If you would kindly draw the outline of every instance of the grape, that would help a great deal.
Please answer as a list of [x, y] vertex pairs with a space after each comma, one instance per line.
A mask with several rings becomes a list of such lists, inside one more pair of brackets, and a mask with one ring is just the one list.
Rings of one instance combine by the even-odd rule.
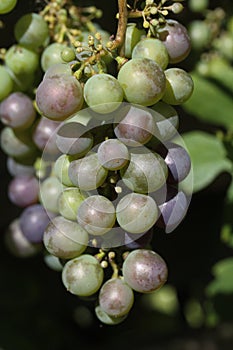
[[[179, 124], [179, 117], [175, 109], [171, 106], [162, 101], [161, 100], [150, 108], [152, 109], [151, 113], [153, 116], [156, 122], [156, 131], [152, 134], [157, 136], [157, 137], [160, 141], [164, 142], [173, 138], [177, 133], [178, 128]], [[149, 146], [148, 144], [147, 147]]]
[[7, 169], [10, 175], [14, 177], [17, 176], [27, 176], [34, 175], [35, 171], [34, 167], [31, 165], [27, 165], [19, 163], [14, 159], [10, 157], [8, 157], [7, 160]]
[[56, 160], [54, 166], [54, 173], [55, 175], [63, 185], [68, 186], [73, 186], [73, 184], [70, 179], [68, 173], [68, 171], [70, 164], [73, 160], [74, 159], [70, 156], [63, 154], [64, 155], [60, 155]]
[[9, 73], [6, 67], [2, 65], [0, 65], [0, 78], [1, 82], [0, 87], [0, 102], [3, 100], [12, 92], [14, 84], [10, 74]]
[[1, 0], [0, 7], [0, 14], [4, 14], [8, 13], [13, 10], [17, 3], [17, 0]]
[[82, 89], [81, 85], [75, 77], [67, 75], [58, 75], [51, 78], [47, 78], [42, 81], [38, 87], [36, 93], [36, 102], [39, 109], [42, 115], [50, 119], [61, 121], [65, 119], [81, 109], [83, 102], [83, 96]]
[[49, 37], [49, 31], [48, 26], [46, 22], [42, 16], [36, 13], [29, 13], [22, 16], [16, 23], [14, 29], [14, 34], [16, 39], [18, 43], [30, 49], [34, 50], [43, 45]]
[[7, 51], [5, 57], [5, 62], [6, 64], [13, 73], [17, 75], [20, 74], [30, 74], [34, 73], [37, 69], [39, 65], [39, 58], [38, 53], [28, 49], [23, 46], [18, 44], [18, 45], [15, 44], [10, 47]]
[[197, 50], [201, 50], [207, 46], [210, 43], [212, 34], [208, 24], [205, 21], [201, 20], [193, 20], [189, 25], [189, 32], [192, 44], [193, 49]]
[[22, 258], [27, 258], [35, 255], [39, 252], [40, 248], [40, 247], [29, 241], [23, 234], [19, 224], [19, 219], [17, 218], [18, 219], [14, 219], [6, 230], [5, 239], [6, 246], [8, 249], [14, 256]]
[[93, 235], [101, 235], [109, 231], [114, 226], [116, 217], [114, 205], [113, 206], [112, 202], [105, 197], [100, 195], [92, 195], [84, 200], [80, 205], [78, 209], [77, 216], [77, 220], [80, 225], [89, 233]]
[[122, 322], [126, 319], [127, 315], [125, 315], [121, 317], [113, 317], [109, 316], [106, 312], [104, 312], [102, 308], [99, 305], [95, 307], [95, 313], [98, 319], [103, 323], [107, 325], [116, 325]]
[[111, 278], [103, 284], [100, 290], [99, 295], [99, 305], [102, 310], [107, 314], [112, 317], [120, 317], [128, 314], [133, 305], [134, 301], [134, 295], [132, 290], [122, 279], [116, 278]]
[[55, 271], [57, 271], [61, 272], [63, 268], [63, 266], [60, 261], [57, 257], [51, 254], [46, 254], [44, 257], [44, 261], [47, 266], [51, 269]]
[[145, 38], [137, 43], [137, 44], [134, 48], [132, 54], [132, 58], [147, 58], [153, 60], [164, 70], [167, 66], [169, 62], [169, 59], [168, 52], [163, 42], [158, 39], [154, 38]]
[[49, 154], [54, 154], [54, 155], [59, 153], [59, 150], [56, 144], [56, 131], [60, 125], [60, 122], [48, 119], [48, 118], [42, 116], [37, 122], [34, 128], [32, 137], [34, 142], [38, 148], [42, 151], [44, 151]]
[[87, 155], [81, 159], [75, 160], [71, 162], [68, 170], [68, 174], [72, 183], [76, 186], [85, 191], [93, 190], [97, 188], [103, 184], [108, 174], [108, 170], [101, 166], [98, 160], [98, 157], [96, 153], [92, 153]]
[[69, 65], [65, 63], [57, 63], [52, 65], [46, 70], [46, 71], [44, 75], [43, 79], [52, 78], [53, 78], [59, 75], [72, 75], [72, 71], [70, 65]]
[[44, 230], [45, 230], [50, 221], [50, 219], [45, 209], [42, 205], [38, 204], [33, 204], [24, 209], [19, 218], [20, 227], [24, 236], [31, 242], [34, 243], [38, 243], [42, 242]]
[[32, 158], [36, 153], [36, 149], [34, 144], [33, 144], [29, 134], [27, 131], [23, 132], [17, 132], [11, 128], [9, 127], [4, 127], [1, 133], [1, 147], [4, 152], [9, 156], [18, 159]]
[[135, 193], [131, 193], [126, 195], [121, 199], [117, 205], [116, 210], [116, 215], [117, 221], [121, 228], [130, 233], [143, 233], [147, 231], [154, 225], [158, 218], [158, 208], [154, 200], [149, 196], [142, 194]]
[[130, 154], [130, 163], [126, 166], [120, 170], [121, 177], [125, 185], [133, 191], [141, 193], [149, 193], [155, 191], [161, 187], [165, 183], [168, 174], [168, 170], [166, 164], [164, 160], [158, 153], [152, 152], [145, 148], [138, 148], [131, 149]]
[[128, 23], [127, 25], [125, 37], [125, 57], [130, 58], [131, 58], [132, 54], [132, 52], [135, 46], [141, 39], [146, 33], [144, 29], [141, 29], [137, 28], [136, 23]]
[[77, 211], [80, 205], [84, 200], [86, 197], [87, 199], [87, 194], [82, 191], [81, 191], [76, 187], [68, 187], [70, 188], [65, 188], [63, 192], [59, 195], [58, 201], [58, 205], [59, 213], [65, 218], [71, 220], [76, 221], [77, 217]]
[[54, 213], [58, 213], [59, 212], [58, 205], [58, 199], [60, 194], [63, 190], [63, 186], [55, 176], [51, 176], [47, 178], [40, 184], [40, 192], [39, 197], [40, 201], [46, 210], [48, 210]]
[[45, 229], [43, 237], [43, 241], [46, 249], [51, 254], [62, 259], [71, 259], [76, 257], [82, 254], [85, 250], [88, 243], [88, 235], [86, 231], [77, 223], [66, 219], [61, 216], [57, 216], [51, 221]]
[[66, 49], [66, 45], [58, 43], [52, 43], [46, 47], [43, 51], [42, 55], [41, 56], [41, 66], [44, 72], [46, 72], [48, 68], [49, 68], [55, 64], [62, 63], [66, 63], [62, 60], [61, 56], [61, 52], [65, 49]]
[[162, 41], [167, 49], [169, 56], [169, 63], [176, 63], [180, 62], [186, 58], [190, 52], [191, 48], [191, 41], [187, 30], [182, 24], [177, 21], [172, 19], [167, 19], [165, 24], [161, 24], [157, 29], [158, 38]]
[[169, 104], [174, 105], [178, 105], [183, 103], [188, 100], [191, 96], [193, 91], [194, 86], [193, 81], [191, 75], [187, 73], [187, 72], [180, 68], [170, 68], [165, 71], [166, 81], [166, 87], [165, 92], [163, 96], [163, 101], [164, 101]]
[[34, 121], [36, 117], [36, 112], [34, 108], [32, 100], [25, 94], [21, 92], [14, 92], [7, 97], [0, 105], [0, 118], [3, 124], [10, 126], [12, 128], [22, 129], [26, 129], [30, 127]]
[[161, 256], [155, 252], [150, 250], [144, 249], [138, 249], [129, 253], [125, 260], [123, 264], [122, 271], [125, 282], [134, 290], [141, 293], [147, 293], [152, 292], [160, 288], [166, 282], [167, 278], [167, 266], [165, 262]]
[[101, 165], [109, 170], [117, 170], [123, 167], [128, 163], [129, 159], [129, 153], [128, 149], [123, 143], [116, 139], [109, 139], [100, 144], [100, 145], [97, 152], [98, 160]]
[[191, 162], [190, 157], [188, 153], [185, 149], [184, 147], [177, 145], [173, 143], [170, 142], [166, 144], [167, 150], [167, 154], [165, 158], [165, 162], [167, 165], [171, 176], [168, 177], [169, 182], [180, 182], [185, 179], [188, 174], [189, 174], [191, 167]]
[[36, 177], [32, 176], [24, 175], [25, 176], [20, 175], [22, 176], [17, 176], [12, 179], [9, 184], [8, 189], [8, 196], [11, 202], [20, 207], [26, 207], [28, 206], [36, 203], [38, 199], [39, 187], [38, 179]]
[[165, 89], [165, 83], [166, 81], [164, 73], [161, 67], [157, 63], [152, 60], [145, 58], [134, 58], [125, 63], [121, 68], [118, 74], [118, 79], [124, 91], [124, 96], [127, 101], [133, 103], [139, 104], [145, 106], [149, 106], [154, 104], [159, 101], [162, 97]]
[[96, 258], [88, 254], [84, 254], [76, 258], [69, 260], [65, 265], [62, 272], [62, 280], [65, 286], [70, 293], [80, 296], [90, 296], [96, 293], [99, 289], [103, 281], [104, 273], [102, 268]]
[[74, 61], [76, 58], [75, 50], [72, 48], [68, 47], [64, 49], [63, 49], [61, 53], [61, 57], [63, 61], [68, 62]]
[[89, 78], [85, 84], [84, 89], [84, 98], [88, 106], [92, 108], [95, 112], [104, 114], [109, 113], [113, 111], [119, 107], [119, 103], [123, 101], [123, 91], [121, 86], [117, 79], [109, 74], [103, 73], [101, 74], [96, 74]]
[[165, 228], [167, 234], [171, 232], [178, 226], [185, 216], [187, 212], [188, 206], [189, 205], [188, 198], [183, 191], [178, 191], [174, 196], [170, 195], [168, 199], [163, 203], [159, 205], [159, 208], [161, 215], [159, 219], [156, 224], [156, 225], [160, 227]]
[[56, 137], [56, 143], [60, 151], [63, 153], [71, 155], [75, 155], [78, 157], [83, 157], [91, 148], [93, 144], [93, 137], [91, 133], [87, 131], [85, 126], [79, 123], [75, 122], [70, 122], [65, 124], [64, 124], [58, 129]]
[[[125, 106], [127, 107], [123, 108], [120, 114], [115, 117], [114, 122], [116, 125], [114, 129], [115, 134], [119, 140], [127, 145], [127, 146], [136, 147], [146, 143], [150, 140], [155, 130], [155, 122], [153, 117], [151, 113], [147, 110], [134, 106], [129, 106], [131, 107]], [[124, 114], [122, 111], [125, 111]]]
[[192, 12], [202, 12], [206, 10], [208, 8], [209, 4], [209, 0], [189, 0], [189, 3], [188, 4]]

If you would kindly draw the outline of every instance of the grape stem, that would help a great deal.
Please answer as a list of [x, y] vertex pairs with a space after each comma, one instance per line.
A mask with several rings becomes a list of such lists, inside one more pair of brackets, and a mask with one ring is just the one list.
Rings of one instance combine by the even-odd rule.
[[117, 48], [119, 49], [119, 56], [124, 57], [124, 48], [125, 36], [128, 18], [127, 1], [125, 0], [118, 0], [118, 11], [119, 9], [118, 18], [118, 23], [117, 32], [115, 38], [111, 44], [111, 50], [113, 50]]
[[108, 253], [108, 260], [111, 267], [113, 271], [112, 277], [110, 278], [118, 278], [118, 276], [119, 272], [118, 267], [114, 259], [115, 259], [115, 252], [112, 251]]

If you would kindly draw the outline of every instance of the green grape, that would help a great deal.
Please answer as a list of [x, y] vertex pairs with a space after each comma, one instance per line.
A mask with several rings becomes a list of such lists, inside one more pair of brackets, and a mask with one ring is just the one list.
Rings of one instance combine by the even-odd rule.
[[127, 25], [125, 39], [125, 57], [127, 58], [131, 58], [132, 56], [132, 52], [136, 44], [140, 41], [144, 34], [145, 35], [146, 35], [146, 31], [143, 29], [141, 29], [137, 28], [136, 23], [128, 23]]
[[0, 65], [0, 82], [1, 80], [0, 89], [0, 102], [3, 100], [12, 92], [14, 85], [13, 79], [12, 79], [10, 74], [7, 69], [7, 68], [2, 65]]
[[131, 103], [139, 104], [145, 106], [149, 106], [154, 104], [159, 101], [162, 97], [164, 93], [166, 84], [166, 79], [164, 73], [162, 69], [155, 61], [145, 58], [134, 58], [125, 63], [121, 68], [118, 74], [118, 79], [124, 91], [124, 96], [127, 101]]
[[140, 147], [130, 150], [130, 163], [126, 166], [120, 170], [121, 177], [125, 185], [133, 191], [140, 193], [148, 193], [153, 192], [160, 188], [166, 182], [168, 171], [166, 164], [164, 160], [161, 156], [156, 153], [150, 151], [146, 148]]
[[103, 73], [101, 74], [96, 74], [89, 78], [85, 84], [84, 89], [84, 98], [88, 106], [96, 112], [106, 114], [111, 112], [115, 110], [119, 107], [119, 103], [123, 101], [123, 91], [117, 79], [109, 74]]
[[166, 87], [165, 92], [163, 97], [163, 101], [169, 104], [174, 105], [178, 105], [183, 103], [189, 99], [191, 97], [194, 87], [193, 81], [191, 75], [182, 69], [178, 68], [170, 68], [165, 71], [166, 81]]
[[134, 301], [134, 295], [132, 289], [121, 279], [117, 278], [113, 278], [106, 281], [102, 286], [99, 293], [99, 304], [101, 309], [108, 315], [112, 317], [121, 317], [127, 315], [131, 309], [133, 305]]
[[18, 75], [18, 74], [22, 75], [26, 74], [26, 75], [34, 73], [37, 69], [39, 65], [39, 57], [38, 53], [35, 52], [26, 48], [21, 45], [17, 44], [19, 45], [14, 45], [9, 48], [6, 53], [5, 58], [5, 63], [14, 74]]
[[166, 48], [162, 41], [158, 39], [154, 38], [145, 38], [137, 43], [137, 44], [134, 48], [132, 54], [132, 58], [146, 58], [154, 60], [162, 69], [166, 69], [167, 66], [169, 62], [169, 56]]
[[47, 210], [53, 213], [59, 213], [58, 204], [58, 200], [60, 193], [62, 193], [64, 187], [60, 182], [55, 176], [51, 176], [47, 178], [40, 184], [40, 190], [39, 197], [40, 201], [46, 210]]
[[70, 179], [68, 173], [69, 166], [73, 159], [71, 156], [64, 154], [63, 154], [57, 158], [54, 165], [54, 173], [55, 175], [63, 185], [68, 186], [73, 186], [73, 184]]
[[44, 261], [47, 266], [52, 270], [60, 272], [61, 270], [62, 272], [63, 266], [60, 261], [59, 258], [49, 253], [44, 255]]
[[58, 207], [60, 215], [61, 215], [65, 218], [71, 220], [76, 221], [77, 217], [77, 212], [80, 205], [88, 195], [81, 191], [76, 187], [68, 187], [70, 188], [65, 188], [63, 192], [60, 195], [58, 199]]
[[1, 0], [0, 5], [0, 14], [4, 14], [8, 13], [13, 10], [17, 3], [17, 0]]
[[196, 12], [202, 12], [208, 8], [209, 4], [209, 0], [189, 0], [188, 5], [191, 11]]
[[64, 259], [71, 259], [76, 257], [82, 254], [86, 249], [88, 242], [88, 233], [76, 222], [66, 219], [61, 216], [57, 216], [50, 222], [44, 232], [43, 240], [45, 247], [49, 253], [59, 258]]
[[84, 158], [75, 160], [71, 162], [68, 170], [68, 174], [73, 184], [74, 185], [85, 191], [93, 190], [96, 189], [103, 184], [108, 174], [108, 170], [106, 169], [99, 163], [97, 153], [89, 153]]
[[77, 220], [80, 225], [89, 233], [93, 235], [102, 235], [111, 230], [115, 223], [116, 217], [115, 208], [111, 201], [105, 197], [101, 195], [92, 195], [84, 200], [80, 205], [77, 212]]
[[68, 47], [64, 49], [63, 49], [61, 53], [61, 57], [63, 61], [67, 62], [71, 62], [71, 61], [75, 60], [76, 57], [75, 52], [73, 48]]
[[97, 153], [98, 159], [101, 165], [109, 170], [118, 170], [123, 167], [128, 163], [129, 159], [129, 153], [128, 149], [123, 143], [116, 139], [108, 139], [99, 145]]
[[49, 68], [55, 64], [60, 63], [65, 63], [65, 62], [61, 57], [61, 53], [65, 48], [66, 50], [67, 46], [63, 44], [57, 43], [52, 43], [45, 48], [41, 56], [41, 66], [44, 72], [46, 72], [48, 68]]
[[94, 294], [98, 291], [101, 286], [103, 281], [104, 275], [103, 269], [98, 261], [94, 256], [88, 254], [84, 254], [76, 258], [69, 260], [65, 265], [62, 272], [62, 280], [64, 285], [69, 292], [76, 295], [85, 297], [90, 296]]
[[149, 196], [142, 194], [135, 193], [131, 193], [126, 195], [121, 199], [117, 205], [116, 210], [116, 215], [118, 223], [122, 229], [130, 233], [136, 234], [139, 233], [143, 233], [149, 230], [154, 225], [158, 218], [158, 209], [157, 205], [153, 199]]
[[191, 39], [192, 47], [195, 50], [201, 50], [203, 49], [210, 43], [212, 35], [211, 32], [210, 27], [205, 21], [201, 20], [193, 20], [189, 25], [189, 34]]
[[127, 315], [126, 315], [119, 317], [113, 317], [109, 316], [99, 305], [95, 307], [95, 313], [97, 317], [103, 324], [110, 325], [116, 325], [124, 321], [127, 317]]
[[154, 291], [158, 289], [163, 286], [167, 279], [168, 272], [166, 263], [160, 255], [153, 251], [145, 249], [137, 249], [129, 253], [125, 260], [123, 264], [122, 271], [125, 282], [134, 290], [141, 293], [149, 293]]
[[32, 50], [36, 49], [43, 45], [45, 41], [49, 38], [49, 31], [48, 26], [46, 22], [42, 16], [36, 13], [28, 13], [20, 18], [16, 23], [14, 29], [14, 34], [16, 39], [18, 43]]
[[70, 65], [66, 63], [56, 63], [52, 65], [46, 70], [46, 71], [43, 77], [43, 79], [49, 78], [53, 78], [54, 76], [61, 75], [72, 75], [72, 71]]
[[19, 160], [29, 158], [33, 159], [33, 157], [37, 154], [37, 150], [31, 139], [30, 135], [27, 130], [23, 131], [18, 131], [14, 130], [10, 127], [5, 127], [2, 129], [1, 136], [1, 147], [4, 152], [9, 156]]

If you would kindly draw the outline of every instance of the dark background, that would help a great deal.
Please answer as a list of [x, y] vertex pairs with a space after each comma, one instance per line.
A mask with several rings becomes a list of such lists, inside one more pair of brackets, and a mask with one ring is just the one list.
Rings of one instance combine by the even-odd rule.
[[[207, 329], [203, 327], [196, 329], [191, 329], [185, 321], [183, 313], [183, 304], [191, 297], [196, 297], [201, 301], [204, 297], [204, 289], [207, 283], [212, 279], [211, 266], [221, 258], [232, 255], [232, 250], [228, 249], [220, 240], [220, 231], [222, 220], [224, 196], [231, 178], [226, 174], [221, 174], [209, 187], [193, 196], [186, 218], [175, 231], [167, 236], [161, 229], [155, 232], [152, 244], [155, 251], [162, 255], [168, 264], [169, 272], [168, 282], [176, 287], [180, 304], [180, 312], [175, 318], [144, 308], [138, 296], [132, 311], [126, 321], [115, 327], [104, 326], [95, 318], [92, 303], [81, 300], [65, 291], [60, 274], [49, 269], [44, 263], [41, 256], [25, 259], [20, 259], [13, 256], [5, 249], [4, 238], [4, 232], [11, 221], [20, 214], [20, 210], [11, 204], [7, 197], [7, 187], [10, 180], [6, 167], [6, 157], [1, 150], [0, 155], [0, 198], [1, 202], [0, 225], [1, 234], [0, 239], [0, 349], [9, 350], [70, 350], [82, 348], [87, 349], [114, 349], [130, 348], [134, 349], [179, 350], [228, 350], [232, 349], [233, 339], [233, 316], [233, 298], [224, 296], [217, 298], [215, 304], [220, 316], [221, 321], [218, 329]], [[40, 7], [40, 2], [19, 0], [14, 12], [0, 17], [5, 23], [5, 27], [0, 32], [0, 47], [8, 47], [14, 42], [13, 27], [17, 19], [23, 14]], [[116, 28], [116, 22], [114, 18], [116, 11], [116, 1], [105, 1], [95, 2], [99, 8], [103, 8], [104, 15], [100, 22], [104, 28], [112, 34]], [[210, 126], [201, 124], [180, 109], [180, 132], [195, 129], [209, 130]], [[93, 316], [92, 321], [88, 327], [75, 321], [74, 310], [81, 305], [86, 306]], [[192, 15], [185, 11], [180, 21], [187, 24]], [[186, 69], [190, 69], [193, 63], [192, 59], [187, 59], [183, 65]], [[227, 334], [223, 331], [225, 326], [231, 329]], [[210, 2], [213, 7], [219, 2]], [[87, 3], [81, 0], [78, 4]]]

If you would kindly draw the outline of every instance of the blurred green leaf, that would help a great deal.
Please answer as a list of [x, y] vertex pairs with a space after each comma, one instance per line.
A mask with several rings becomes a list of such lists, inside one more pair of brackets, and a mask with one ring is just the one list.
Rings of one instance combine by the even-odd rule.
[[233, 100], [231, 96], [225, 93], [225, 91], [219, 87], [214, 83], [200, 76], [196, 73], [194, 71], [191, 75], [193, 79], [194, 83], [194, 91], [190, 99], [182, 105], [185, 111], [200, 119], [205, 122], [217, 125], [226, 127], [228, 129], [233, 129]]
[[226, 151], [222, 143], [216, 136], [200, 131], [193, 131], [182, 134], [183, 139], [187, 148], [191, 159], [193, 170], [193, 192], [197, 192], [210, 184], [221, 172], [226, 171], [230, 172], [232, 165], [231, 161], [226, 157]]
[[232, 257], [221, 260], [214, 265], [212, 269], [212, 272], [215, 277], [215, 279], [210, 282], [206, 289], [206, 292], [208, 296], [214, 296], [221, 293], [224, 294], [229, 294], [233, 293], [233, 277], [232, 279], [233, 273], [233, 257]]

